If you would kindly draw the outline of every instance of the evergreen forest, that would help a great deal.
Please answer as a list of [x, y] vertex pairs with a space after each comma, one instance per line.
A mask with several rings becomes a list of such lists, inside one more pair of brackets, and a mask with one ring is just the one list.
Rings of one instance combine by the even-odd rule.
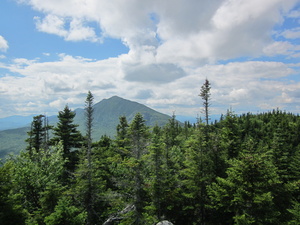
[[93, 94], [88, 92], [85, 103], [86, 132], [83, 134], [77, 130], [78, 125], [72, 123], [75, 115], [67, 105], [58, 115], [59, 121], [55, 127], [47, 125], [47, 118], [42, 115], [33, 118], [31, 129], [28, 133], [27, 148], [18, 155], [9, 157], [0, 167], [0, 225], [26, 225], [86, 225], [97, 224], [110, 225], [121, 224], [152, 225], [164, 220], [180, 225], [229, 225], [233, 224], [242, 225], [251, 224], [258, 225], [279, 224], [296, 225], [300, 223], [300, 116], [280, 110], [275, 110], [258, 114], [249, 113], [237, 115], [230, 110], [217, 121], [210, 121], [210, 83], [206, 80], [200, 90], [199, 99], [202, 103], [204, 119], [194, 124], [187, 122], [180, 124], [174, 114], [165, 126], [148, 127], [142, 115], [138, 112], [129, 124], [125, 116], [120, 116], [116, 131], [117, 135], [113, 138], [104, 135], [98, 140], [92, 140], [93, 126]]

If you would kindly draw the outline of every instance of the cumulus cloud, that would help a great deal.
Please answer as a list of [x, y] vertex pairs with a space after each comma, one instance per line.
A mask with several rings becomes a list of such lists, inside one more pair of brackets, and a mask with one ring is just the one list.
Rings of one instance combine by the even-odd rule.
[[290, 30], [285, 30], [285, 31], [281, 33], [281, 35], [288, 39], [296, 39], [300, 38], [300, 29], [298, 26], [297, 28], [289, 29]]
[[[178, 114], [195, 116], [200, 113], [201, 101], [198, 95], [205, 78], [209, 79], [212, 84], [212, 111], [217, 114], [224, 113], [231, 106], [235, 109], [241, 109], [249, 104], [255, 109], [262, 107], [264, 103], [277, 107], [284, 105], [284, 100], [280, 104], [279, 100], [288, 95], [295, 101], [300, 98], [291, 94], [299, 89], [300, 83], [289, 83], [287, 79], [296, 72], [291, 67], [283, 63], [255, 61], [230, 63], [222, 65], [208, 65], [195, 69], [191, 68], [186, 70], [184, 75], [177, 76], [177, 68], [172, 65], [163, 65], [163, 70], [169, 67], [175, 68], [175, 75], [178, 79], [171, 78], [166, 82], [149, 83], [144, 81], [146, 77], [135, 75], [128, 80], [128, 74], [124, 74], [121, 68], [115, 66], [121, 64], [122, 57], [98, 61], [66, 55], [61, 55], [59, 60], [54, 62], [27, 62], [22, 59], [16, 60], [14, 64], [5, 68], [23, 76], [8, 76], [0, 78], [0, 91], [5, 94], [0, 97], [10, 96], [10, 101], [14, 101], [16, 110], [26, 110], [38, 111], [57, 113], [67, 102], [72, 108], [82, 107], [87, 90], [91, 90], [95, 96], [96, 101], [116, 95], [143, 103], [170, 115], [174, 110]], [[151, 66], [145, 71], [152, 71], [159, 70], [162, 76], [161, 70]], [[8, 112], [13, 109], [11, 104], [6, 105]], [[24, 105], [29, 100], [37, 105]], [[22, 61], [24, 66], [18, 66]]]
[[[19, 108], [33, 110], [36, 105], [57, 112], [62, 105], [72, 102], [75, 107], [81, 107], [87, 90], [91, 90], [98, 100], [116, 95], [139, 101], [169, 114], [175, 110], [177, 114], [189, 114], [195, 116], [200, 112], [201, 101], [198, 96], [200, 88], [206, 77], [212, 82], [212, 107], [215, 113], [224, 113], [229, 106], [242, 107], [248, 104], [254, 108], [275, 107], [298, 101], [299, 97], [293, 95], [300, 84], [296, 81], [292, 83], [289, 79], [297, 71], [293, 66], [279, 62], [253, 60], [258, 57], [275, 56], [295, 57], [299, 52], [299, 47], [293, 42], [299, 38], [298, 28], [280, 31], [276, 41], [272, 35], [274, 26], [282, 24], [285, 18], [299, 18], [298, 11], [289, 12], [297, 2], [296, 0], [253, 0], [249, 1], [233, 0], [189, 0], [168, 0], [164, 1], [150, 0], [109, 1], [87, 0], [54, 0], [50, 1], [38, 0], [18, 0], [43, 14], [34, 19], [37, 30], [62, 37], [67, 41], [78, 41], [105, 42], [105, 38], [118, 38], [129, 48], [129, 52], [118, 57], [101, 60], [93, 60], [60, 53], [58, 60], [51, 62], [40, 62], [36, 60], [16, 59], [10, 64], [0, 66], [12, 72], [23, 76], [6, 76], [1, 78], [0, 91], [16, 102]], [[238, 57], [251, 59], [247, 62], [233, 62]], [[22, 105], [29, 99], [35, 99], [31, 105]], [[0, 41], [0, 49], [8, 49]], [[189, 106], [188, 111], [184, 107]], [[93, 27], [96, 23], [98, 28]]]
[[8, 43], [4, 38], [4, 37], [0, 35], [0, 51], [3, 51], [4, 52], [9, 48]]
[[299, 18], [300, 16], [300, 10], [292, 10], [287, 16], [291, 18]]
[[[7, 97], [16, 104], [25, 104], [29, 100], [36, 103], [43, 102], [38, 106], [45, 111], [57, 112], [58, 108], [50, 108], [52, 107], [56, 107], [62, 104], [72, 103], [81, 108], [83, 99], [76, 97], [76, 102], [74, 99], [69, 103], [70, 96], [76, 96], [80, 93], [84, 93], [88, 90], [94, 91], [95, 95], [106, 96], [106, 92], [117, 89], [121, 85], [115, 80], [120, 80], [119, 75], [120, 77], [119, 69], [115, 67], [117, 59], [110, 59], [102, 61], [95, 61], [83, 58], [66, 55], [60, 55], [59, 61], [51, 62], [27, 61], [23, 59], [16, 59], [14, 63], [9, 65], [0, 65], [0, 67], [4, 68], [16, 74], [19, 74], [23, 76], [9, 76], [1, 77], [0, 87], [0, 91]], [[29, 107], [23, 105], [24, 109]], [[10, 107], [9, 103], [6, 107]]]
[[138, 91], [137, 95], [134, 97], [137, 99], [148, 99], [152, 97], [153, 95], [153, 91], [150, 89], [144, 89], [146, 90], [142, 90]]
[[185, 72], [180, 68], [173, 64], [151, 64], [147, 65], [126, 65], [125, 72], [125, 79], [129, 81], [145, 82], [161, 84], [164, 83], [168, 83], [177, 79], [185, 75]]
[[276, 41], [278, 42], [274, 42], [264, 48], [263, 51], [266, 55], [270, 56], [283, 55], [288, 55], [297, 48], [289, 42], [285, 41]]
[[36, 25], [36, 26], [39, 31], [57, 35], [63, 37], [65, 40], [70, 41], [81, 41], [83, 40], [95, 42], [99, 41], [100, 39], [96, 34], [93, 28], [85, 25], [84, 23], [85, 23], [82, 19], [74, 18], [70, 19], [51, 14], [50, 14], [45, 17], [46, 18], [41, 19], [40, 17], [35, 17]]
[[[154, 46], [157, 54], [156, 58], [161, 63], [168, 63], [187, 64], [203, 62], [203, 63], [221, 59], [226, 59], [247, 54], [251, 56], [261, 54], [266, 42], [270, 40], [270, 32], [275, 24], [281, 22], [283, 18], [282, 13], [287, 13], [296, 0], [288, 0], [284, 2], [280, 0], [268, 0], [264, 1], [256, 0], [249, 1], [231, 0], [204, 1], [192, 0], [188, 3], [184, 0], [168, 1], [154, 1], [150, 0], [142, 1], [137, 0], [123, 1], [98, 1], [94, 0], [88, 1], [80, 0], [75, 2], [70, 0], [61, 1], [23, 0], [21, 1], [30, 5], [35, 9], [45, 13], [45, 18], [36, 18], [37, 28], [41, 31], [56, 34], [72, 41], [83, 40], [96, 41], [105, 37], [119, 38], [132, 50], [145, 49], [144, 46]], [[92, 27], [87, 24], [91, 22], [97, 22], [102, 33], [97, 35]]]

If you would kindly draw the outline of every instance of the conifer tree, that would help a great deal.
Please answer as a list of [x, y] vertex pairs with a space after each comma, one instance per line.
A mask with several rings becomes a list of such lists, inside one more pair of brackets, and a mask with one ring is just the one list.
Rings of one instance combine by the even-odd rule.
[[75, 197], [80, 203], [86, 213], [86, 224], [89, 225], [97, 223], [98, 218], [97, 216], [97, 212], [94, 211], [95, 207], [97, 187], [97, 183], [95, 177], [93, 164], [92, 149], [92, 137], [93, 115], [93, 94], [89, 91], [86, 98], [85, 103], [85, 116], [86, 134], [85, 138], [86, 144], [82, 149], [80, 153], [80, 161], [77, 170], [75, 171], [76, 183], [74, 189], [74, 193]]
[[181, 128], [178, 121], [177, 122], [176, 118], [175, 114], [173, 114], [171, 119], [169, 119], [168, 123], [165, 125], [164, 130], [165, 139], [166, 147], [169, 149], [176, 145], [178, 145], [180, 141], [179, 142], [178, 138], [177, 138], [181, 131]]
[[156, 126], [153, 129], [152, 135], [152, 139], [151, 143], [149, 147], [149, 154], [150, 158], [149, 161], [151, 162], [149, 167], [150, 173], [152, 191], [151, 195], [155, 213], [158, 220], [159, 222], [163, 216], [162, 204], [165, 193], [165, 175], [164, 171], [166, 167], [165, 164], [165, 159], [163, 156], [164, 145], [162, 141], [162, 132], [160, 127]]
[[47, 149], [48, 143], [49, 140], [47, 139], [48, 135], [48, 130], [53, 128], [46, 123], [44, 122], [48, 120], [46, 120], [44, 115], [40, 115], [33, 117], [33, 121], [31, 124], [31, 130], [28, 132], [29, 138], [25, 140], [29, 144], [27, 148], [27, 149], [31, 155], [33, 149], [37, 152], [39, 152], [42, 148], [45, 150]]
[[87, 150], [86, 156], [87, 160], [87, 188], [85, 198], [85, 206], [87, 213], [87, 225], [93, 224], [92, 223], [94, 215], [93, 208], [93, 200], [94, 198], [93, 193], [94, 187], [93, 189], [92, 176], [92, 135], [93, 115], [93, 110], [94, 112], [93, 106], [93, 102], [94, 98], [91, 92], [89, 91], [86, 98], [85, 105], [86, 125]]
[[143, 207], [144, 203], [143, 196], [144, 191], [143, 189], [144, 181], [143, 174], [142, 157], [146, 150], [146, 147], [148, 143], [147, 141], [149, 137], [148, 127], [145, 125], [145, 121], [141, 113], [137, 113], [134, 118], [129, 127], [129, 132], [131, 143], [131, 155], [135, 162], [133, 169], [134, 176], [133, 178], [134, 182], [133, 193], [135, 209], [135, 215], [134, 224], [140, 225], [144, 224], [142, 219]]
[[206, 130], [204, 126], [198, 126], [195, 132], [185, 143], [185, 160], [184, 162], [185, 168], [181, 171], [182, 175], [185, 179], [183, 180], [184, 190], [183, 194], [185, 199], [185, 211], [186, 217], [190, 224], [196, 223], [197, 224], [205, 224], [208, 219], [208, 214], [205, 206], [208, 202], [207, 190], [206, 188], [208, 184], [212, 181], [213, 177], [213, 169], [214, 165], [210, 154], [211, 152], [207, 150], [207, 144], [206, 140], [207, 134], [205, 131]]
[[128, 131], [129, 127], [127, 120], [128, 119], [124, 116], [121, 116], [119, 119], [119, 123], [117, 126], [117, 134], [115, 142], [116, 142], [118, 150], [122, 157], [128, 156], [129, 154], [129, 148], [130, 144]]
[[[274, 200], [274, 193], [280, 182], [276, 168], [273, 164], [270, 155], [263, 153], [262, 154], [258, 153], [244, 153], [239, 156], [241, 157], [230, 160], [230, 166], [227, 171], [227, 178], [217, 178], [217, 181], [210, 186], [209, 191], [211, 202], [211, 207], [216, 208], [223, 219], [223, 223], [228, 224], [255, 224], [277, 224], [280, 214], [277, 210]], [[225, 218], [229, 219], [227, 222]]]
[[240, 128], [238, 122], [238, 118], [232, 111], [228, 110], [228, 111], [225, 118], [222, 122], [224, 126], [221, 130], [221, 145], [223, 149], [224, 150], [225, 150], [229, 159], [237, 157], [239, 153], [241, 146], [241, 141]]
[[72, 148], [77, 148], [81, 147], [82, 143], [82, 137], [81, 133], [77, 130], [78, 125], [74, 124], [73, 121], [76, 114], [66, 105], [63, 111], [60, 111], [58, 116], [59, 122], [58, 122], [56, 127], [53, 128], [55, 137], [51, 139], [51, 143], [56, 143], [62, 140], [64, 152], [63, 156], [70, 159], [70, 152]]
[[209, 108], [211, 104], [210, 101], [211, 92], [210, 94], [211, 85], [208, 79], [206, 79], [204, 83], [201, 87], [200, 94], [198, 95], [202, 98], [203, 102], [203, 108], [204, 106], [203, 113], [204, 111], [206, 125], [210, 124], [209, 123]]

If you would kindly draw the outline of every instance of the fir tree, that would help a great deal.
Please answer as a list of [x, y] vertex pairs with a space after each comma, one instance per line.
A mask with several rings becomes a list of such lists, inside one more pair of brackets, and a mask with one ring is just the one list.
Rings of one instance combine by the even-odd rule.
[[204, 112], [206, 124], [207, 126], [209, 123], [209, 108], [211, 104], [210, 102], [210, 98], [211, 94], [210, 91], [211, 87], [210, 83], [207, 78], [204, 83], [201, 87], [200, 94], [198, 95], [202, 98], [203, 102]]
[[91, 92], [89, 91], [86, 98], [85, 105], [86, 125], [87, 150], [86, 159], [87, 157], [87, 188], [84, 201], [86, 210], [87, 212], [87, 225], [89, 225], [93, 223], [94, 217], [93, 207], [94, 201], [93, 203], [94, 198], [93, 194], [94, 186], [92, 182], [92, 136], [93, 116], [93, 110], [94, 112], [93, 106], [93, 102], [94, 98]]
[[30, 155], [33, 154], [33, 150], [37, 152], [38, 152], [42, 149], [47, 150], [49, 141], [48, 138], [48, 131], [53, 127], [48, 125], [47, 118], [43, 115], [39, 115], [34, 117], [33, 116], [33, 121], [31, 124], [31, 130], [28, 132], [29, 138], [25, 140], [28, 144], [27, 150], [29, 151]]
[[163, 213], [162, 204], [165, 193], [165, 188], [166, 186], [164, 184], [165, 180], [165, 176], [164, 169], [166, 168], [165, 163], [166, 160], [163, 156], [164, 145], [162, 141], [162, 132], [160, 127], [156, 126], [153, 129], [152, 135], [152, 139], [151, 143], [149, 147], [150, 166], [149, 171], [150, 169], [149, 175], [152, 182], [151, 183], [152, 190], [150, 196], [152, 197], [152, 201], [154, 208], [155, 213], [157, 218], [159, 222], [163, 216]]
[[186, 146], [185, 153], [185, 159], [184, 163], [185, 167], [182, 171], [182, 175], [185, 179], [183, 180], [184, 190], [183, 194], [185, 198], [185, 210], [186, 218], [190, 220], [189, 222], [191, 225], [194, 221], [197, 224], [206, 224], [208, 215], [205, 205], [209, 202], [208, 201], [206, 186], [212, 181], [213, 177], [213, 162], [210, 155], [211, 152], [207, 150], [207, 146], [206, 137], [205, 127], [201, 126], [203, 127], [198, 127], [194, 134], [185, 142]]
[[147, 140], [149, 138], [149, 134], [147, 126], [145, 125], [145, 121], [140, 113], [137, 113], [134, 118], [129, 127], [129, 132], [131, 143], [131, 155], [135, 162], [134, 167], [133, 165], [134, 177], [133, 176], [134, 184], [133, 191], [135, 210], [135, 217], [134, 224], [139, 225], [144, 224], [142, 219], [143, 207], [144, 204], [143, 199], [143, 195], [144, 191], [143, 189], [144, 181], [143, 174], [142, 157], [146, 150], [146, 147], [148, 143]]
[[[212, 207], [218, 210], [220, 216], [224, 219], [222, 223], [231, 224], [234, 220], [234, 224], [275, 224], [280, 214], [276, 209], [274, 201], [274, 193], [277, 187], [280, 183], [276, 168], [272, 163], [270, 155], [264, 153], [262, 154], [256, 153], [252, 154], [246, 153], [240, 155], [239, 159], [234, 159], [230, 160], [230, 166], [227, 171], [227, 178], [217, 178], [217, 181], [210, 186], [209, 193]], [[230, 221], [224, 221], [226, 217]]]
[[116, 128], [117, 129], [117, 133], [116, 140], [115, 140], [118, 150], [122, 157], [129, 156], [129, 148], [130, 144], [128, 131], [129, 127], [129, 125], [125, 116], [121, 116], [119, 119], [119, 123]]
[[57, 124], [57, 126], [53, 128], [55, 137], [51, 139], [51, 143], [56, 143], [62, 140], [64, 152], [63, 156], [70, 159], [70, 153], [72, 148], [77, 148], [81, 147], [82, 143], [82, 137], [81, 133], [77, 130], [78, 125], [74, 124], [73, 121], [76, 114], [66, 105], [63, 111], [60, 111], [58, 117], [59, 121]]

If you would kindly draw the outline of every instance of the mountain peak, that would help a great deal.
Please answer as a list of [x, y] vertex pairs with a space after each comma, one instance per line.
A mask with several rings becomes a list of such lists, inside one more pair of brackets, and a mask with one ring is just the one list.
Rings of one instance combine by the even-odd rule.
[[[114, 136], [116, 131], [116, 126], [118, 125], [120, 116], [125, 116], [129, 124], [137, 113], [141, 113], [146, 121], [146, 125], [151, 126], [157, 125], [162, 126], [168, 122], [171, 117], [156, 111], [140, 103], [128, 100], [115, 95], [107, 99], [104, 99], [94, 105], [94, 131], [96, 137], [99, 138], [100, 136], [105, 134], [110, 136]], [[84, 110], [77, 110], [76, 115], [74, 122], [80, 125], [80, 127], [84, 128], [85, 121]]]
[[[118, 96], [113, 96], [107, 99], [104, 99], [94, 105], [93, 135], [93, 141], [98, 141], [102, 135], [107, 135], [113, 137], [116, 135], [116, 128], [119, 123], [120, 116], [125, 116], [129, 124], [137, 113], [141, 113], [145, 120], [146, 125], [151, 126], [157, 125], [162, 126], [168, 122], [171, 117], [156, 111], [142, 104], [133, 101], [127, 100]], [[25, 139], [28, 138], [27, 132], [29, 128], [20, 128], [12, 130], [6, 130], [0, 131], [0, 143], [6, 143], [5, 146], [0, 146], [0, 157], [5, 155], [10, 152], [14, 152], [18, 153], [22, 149], [26, 147]], [[74, 124], [79, 124], [79, 129], [84, 136], [85, 133], [86, 121], [84, 109], [80, 108], [75, 110], [76, 114], [74, 120]], [[57, 116], [52, 116], [48, 118], [51, 125], [55, 125], [58, 121]]]

